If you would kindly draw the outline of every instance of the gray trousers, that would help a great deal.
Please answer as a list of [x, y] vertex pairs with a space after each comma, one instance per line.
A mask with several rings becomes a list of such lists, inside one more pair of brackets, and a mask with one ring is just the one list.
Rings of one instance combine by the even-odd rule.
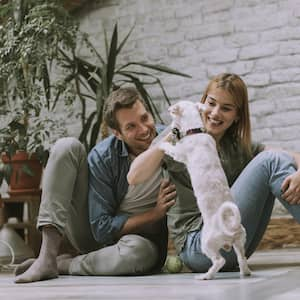
[[37, 226], [51, 225], [55, 226], [62, 235], [66, 235], [73, 246], [82, 254], [73, 259], [70, 266], [69, 273], [76, 275], [131, 275], [145, 273], [151, 270], [157, 261], [159, 256], [157, 248], [153, 242], [141, 236], [132, 234], [124, 236], [114, 245], [103, 247], [95, 241], [91, 232], [88, 215], [88, 202], [87, 198], [88, 190], [88, 173], [87, 156], [83, 146], [76, 138], [62, 138], [56, 142], [52, 149], [48, 162], [43, 175], [42, 190], [42, 196]]

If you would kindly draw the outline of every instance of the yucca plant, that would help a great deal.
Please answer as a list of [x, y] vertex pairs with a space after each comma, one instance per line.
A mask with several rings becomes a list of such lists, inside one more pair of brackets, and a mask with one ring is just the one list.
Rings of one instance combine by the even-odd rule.
[[[83, 40], [94, 56], [98, 63], [92, 63], [75, 55], [72, 58], [67, 55], [65, 57], [68, 67], [73, 70], [73, 75], [68, 79], [75, 80], [76, 91], [82, 105], [81, 116], [82, 130], [79, 136], [80, 141], [83, 143], [88, 151], [95, 145], [99, 137], [103, 139], [107, 134], [103, 120], [103, 108], [108, 95], [112, 91], [127, 83], [134, 84], [143, 97], [154, 117], [161, 122], [162, 121], [154, 100], [148, 90], [148, 87], [155, 85], [160, 88], [164, 101], [170, 106], [170, 101], [160, 79], [156, 74], [159, 73], [166, 73], [186, 77], [190, 76], [165, 66], [133, 61], [124, 63], [123, 65], [119, 65], [117, 60], [133, 29], [133, 27], [119, 44], [118, 40], [118, 26], [116, 23], [110, 41], [104, 29], [105, 57], [98, 52], [85, 34]], [[88, 108], [87, 104], [90, 99], [96, 103], [96, 109], [88, 113]]]

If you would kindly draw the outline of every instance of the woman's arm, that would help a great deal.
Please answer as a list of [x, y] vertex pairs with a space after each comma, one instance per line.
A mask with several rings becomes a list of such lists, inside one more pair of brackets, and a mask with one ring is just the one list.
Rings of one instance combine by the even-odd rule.
[[287, 151], [294, 159], [296, 163], [297, 171], [293, 174], [287, 177], [283, 182], [281, 187], [283, 192], [282, 196], [288, 203], [293, 204], [300, 204], [300, 154], [296, 152], [293, 152]]
[[135, 158], [130, 167], [130, 169], [127, 175], [127, 177], [128, 183], [133, 185], [136, 184], [143, 182], [152, 176], [159, 167], [161, 166], [163, 157], [164, 157], [164, 151], [160, 149], [159, 149], [157, 145], [150, 148], [139, 155]]

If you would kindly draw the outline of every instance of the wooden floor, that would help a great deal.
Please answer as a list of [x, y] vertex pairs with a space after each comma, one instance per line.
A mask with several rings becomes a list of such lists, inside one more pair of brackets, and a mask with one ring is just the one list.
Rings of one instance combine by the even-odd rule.
[[277, 300], [300, 300], [300, 248], [287, 250], [276, 250], [258, 251], [248, 260], [253, 272], [252, 276], [247, 278], [240, 278], [238, 273], [219, 273], [216, 279], [211, 281], [199, 281], [194, 279], [194, 274], [190, 273], [170, 274], [163, 274], [147, 276], [92, 277], [86, 276], [62, 276], [57, 279], [35, 283], [18, 285], [13, 283], [13, 273], [4, 271], [0, 272], [0, 299], [49, 300], [84, 299], [102, 299], [106, 300], [113, 299], [127, 300], [132, 299], [146, 300], [175, 299], [185, 300], [192, 299], [252, 300], [268, 299]]

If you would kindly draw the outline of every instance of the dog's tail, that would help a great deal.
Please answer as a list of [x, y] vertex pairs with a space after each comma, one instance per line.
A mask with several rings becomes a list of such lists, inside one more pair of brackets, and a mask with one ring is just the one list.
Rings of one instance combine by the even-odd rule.
[[219, 207], [218, 212], [218, 222], [221, 229], [226, 235], [232, 236], [237, 233], [237, 232], [240, 228], [241, 223], [241, 219], [240, 212], [237, 206], [237, 205], [230, 201], [226, 201]]

